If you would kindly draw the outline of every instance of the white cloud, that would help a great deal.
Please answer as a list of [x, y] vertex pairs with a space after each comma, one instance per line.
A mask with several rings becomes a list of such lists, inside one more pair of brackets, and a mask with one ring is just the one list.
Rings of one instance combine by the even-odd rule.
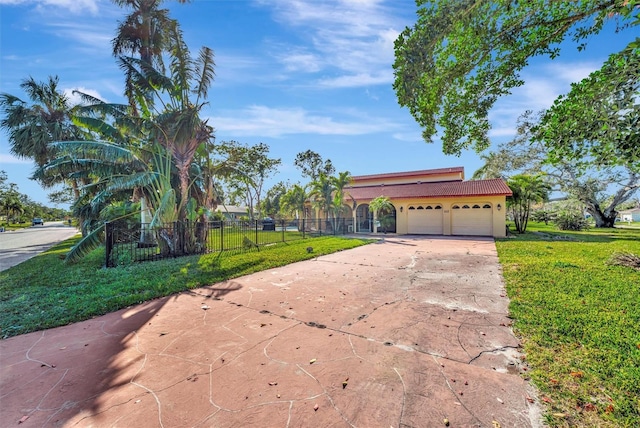
[[279, 59], [284, 65], [287, 71], [313, 73], [319, 71], [321, 68], [321, 59], [315, 54], [305, 52], [301, 51], [281, 55]]
[[93, 15], [98, 14], [98, 4], [101, 0], [0, 0], [0, 4], [9, 5], [19, 5], [32, 4], [38, 9], [42, 9], [47, 6], [52, 6], [58, 8], [67, 10], [75, 14], [84, 14], [89, 13]]
[[94, 23], [90, 24], [84, 23], [79, 23], [74, 21], [58, 22], [48, 24], [49, 29], [58, 36], [73, 41], [76, 48], [78, 44], [90, 49], [89, 52], [99, 53], [102, 57], [105, 52], [111, 52], [111, 41], [113, 38], [113, 29], [108, 26], [102, 28]]
[[301, 108], [273, 108], [257, 105], [238, 111], [225, 111], [223, 115], [210, 117], [210, 123], [214, 123], [217, 132], [227, 135], [242, 136], [276, 137], [294, 134], [339, 135], [363, 135], [392, 130], [398, 126], [381, 117], [359, 117], [355, 114], [348, 115], [342, 112], [341, 116], [348, 116], [344, 119], [337, 120], [329, 116], [313, 114]]
[[393, 80], [393, 76], [390, 71], [387, 73], [382, 72], [377, 75], [364, 74], [348, 75], [343, 75], [333, 78], [325, 78], [321, 79], [317, 82], [319, 86], [333, 88], [339, 88], [358, 87], [385, 84], [390, 84]]
[[[337, 77], [321, 79], [321, 84], [330, 87], [342, 87], [385, 84], [390, 83], [393, 78], [390, 66], [394, 58], [393, 44], [401, 28], [410, 23], [400, 17], [400, 10], [406, 14], [407, 10], [399, 5], [396, 10], [376, 0], [338, 0], [321, 2], [308, 0], [263, 0], [258, 3], [273, 9], [276, 20], [294, 29], [300, 29], [300, 44], [309, 44], [304, 50], [297, 46], [275, 50], [282, 52], [274, 56], [290, 71], [329, 71]], [[302, 59], [305, 65], [313, 64], [306, 69], [290, 67]], [[363, 80], [362, 76], [375, 76]]]
[[392, 138], [396, 140], [398, 140], [404, 142], [416, 143], [417, 142], [424, 143], [424, 139], [423, 141], [421, 134], [418, 132], [398, 132], [400, 133], [396, 133], [392, 134]]

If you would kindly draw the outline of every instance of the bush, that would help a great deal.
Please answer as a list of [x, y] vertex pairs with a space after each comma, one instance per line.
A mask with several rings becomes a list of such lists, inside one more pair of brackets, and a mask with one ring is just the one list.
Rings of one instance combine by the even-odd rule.
[[546, 224], [550, 223], [548, 222], [553, 222], [556, 216], [556, 213], [547, 210], [541, 209], [531, 212], [530, 217], [533, 221], [539, 222], [543, 222]]
[[553, 222], [560, 230], [579, 231], [588, 229], [589, 225], [583, 214], [579, 212], [563, 210], [563, 211], [558, 212]]

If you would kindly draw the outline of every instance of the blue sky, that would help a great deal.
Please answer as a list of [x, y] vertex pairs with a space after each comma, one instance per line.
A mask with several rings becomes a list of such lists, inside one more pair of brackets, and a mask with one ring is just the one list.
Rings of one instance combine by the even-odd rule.
[[[440, 143], [428, 144], [422, 141], [419, 128], [407, 110], [399, 107], [393, 89], [393, 43], [400, 30], [415, 23], [415, 2], [409, 0], [196, 0], [186, 4], [169, 1], [163, 3], [180, 22], [188, 44], [194, 55], [203, 44], [213, 49], [216, 55], [216, 79], [209, 94], [209, 103], [204, 112], [216, 130], [216, 141], [235, 140], [248, 144], [267, 143], [272, 157], [281, 158], [283, 164], [269, 182], [286, 181], [293, 183], [303, 180], [293, 163], [296, 153], [310, 149], [331, 160], [338, 171], [350, 171], [352, 175], [360, 175], [456, 166], [464, 166], [467, 179], [482, 165], [479, 155], [469, 150], [459, 157], [443, 155]], [[109, 102], [122, 102], [123, 78], [111, 53], [111, 41], [126, 12], [106, 0], [0, 0], [0, 91], [26, 98], [19, 88], [20, 81], [30, 76], [42, 82], [50, 75], [59, 75], [60, 88], [70, 92], [77, 89], [96, 95]], [[537, 110], [549, 106], [558, 95], [567, 91], [571, 82], [578, 81], [600, 66], [609, 53], [619, 50], [630, 40], [632, 31], [616, 35], [611, 24], [608, 29], [590, 41], [586, 51], [579, 53], [573, 45], [567, 46], [557, 60], [536, 59], [521, 73], [527, 83], [497, 103], [490, 115], [493, 128], [490, 135], [495, 144], [506, 141], [513, 136], [517, 117], [527, 109]], [[0, 168], [8, 173], [9, 180], [36, 201], [49, 205], [46, 191], [28, 178], [33, 169], [33, 163], [11, 157], [6, 133], [0, 133]]]

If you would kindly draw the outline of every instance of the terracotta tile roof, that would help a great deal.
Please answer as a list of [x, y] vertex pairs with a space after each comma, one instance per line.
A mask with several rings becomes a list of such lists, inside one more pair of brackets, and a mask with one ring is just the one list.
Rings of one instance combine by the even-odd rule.
[[474, 196], [488, 196], [503, 195], [508, 196], [512, 194], [511, 190], [503, 180], [498, 178], [486, 180], [433, 182], [420, 183], [384, 185], [349, 187], [345, 187], [345, 194], [352, 197], [356, 200], [369, 200], [379, 196], [386, 196], [391, 199], [425, 198], [436, 197], [441, 197], [446, 198], [451, 197]]
[[368, 175], [352, 176], [353, 181], [376, 179], [419, 176], [432, 175], [436, 175], [446, 173], [455, 173], [464, 172], [464, 167], [450, 167], [448, 168], [444, 168], [423, 170], [403, 172], [387, 173]]

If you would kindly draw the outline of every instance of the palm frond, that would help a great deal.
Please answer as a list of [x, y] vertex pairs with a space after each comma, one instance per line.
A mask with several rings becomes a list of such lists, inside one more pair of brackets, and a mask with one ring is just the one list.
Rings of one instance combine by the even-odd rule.
[[188, 47], [184, 41], [182, 32], [177, 25], [170, 29], [170, 34], [172, 41], [170, 52], [171, 56], [170, 73], [173, 84], [173, 91], [170, 92], [173, 98], [182, 103], [183, 107], [188, 101], [188, 93], [189, 83], [193, 76], [193, 66]]
[[119, 130], [103, 120], [85, 116], [74, 116], [72, 120], [75, 125], [82, 127], [98, 134], [103, 138], [119, 142], [124, 140], [124, 136], [119, 131]]
[[214, 54], [213, 50], [207, 47], [202, 47], [199, 54], [199, 58], [196, 64], [196, 75], [198, 76], [197, 87], [194, 91], [197, 97], [195, 105], [197, 105], [200, 99], [207, 98], [208, 91], [215, 76], [215, 67]]
[[177, 220], [176, 194], [174, 189], [169, 189], [158, 197], [158, 195], [154, 195], [151, 199], [155, 202], [152, 203], [154, 210], [153, 216], [151, 222], [151, 227], [159, 226], [160, 225], [173, 222]]
[[99, 247], [104, 241], [104, 223], [86, 236], [74, 246], [71, 249], [65, 258], [65, 263], [73, 263], [78, 261], [95, 249]]
[[68, 155], [76, 159], [89, 159], [107, 161], [113, 161], [117, 160], [120, 163], [128, 163], [137, 161], [138, 157], [131, 149], [106, 141], [99, 141], [91, 140], [89, 141], [59, 141], [51, 144], [51, 146], [59, 150], [62, 155]]
[[72, 94], [79, 96], [81, 100], [84, 105], [97, 105], [102, 104], [105, 102], [103, 100], [87, 93], [78, 90], [74, 90], [73, 89]]

